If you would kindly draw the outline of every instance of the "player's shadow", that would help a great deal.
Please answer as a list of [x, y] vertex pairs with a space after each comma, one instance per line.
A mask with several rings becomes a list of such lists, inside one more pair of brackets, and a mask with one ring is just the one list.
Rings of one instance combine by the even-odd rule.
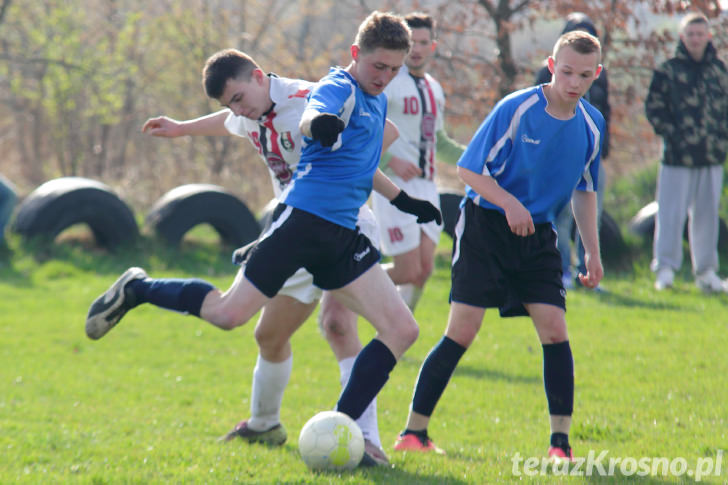
[[[429, 474], [406, 471], [394, 465], [388, 467], [358, 468], [353, 471], [344, 473], [351, 473], [351, 477], [356, 481], [356, 475], [372, 480], [376, 483], [401, 484], [434, 485], [448, 484], [453, 485], [464, 485], [472, 483], [468, 481], [453, 477], [435, 476]], [[325, 477], [330, 479], [332, 483], [336, 483], [342, 479], [342, 472], [332, 471], [311, 471], [312, 474], [323, 478]], [[300, 480], [293, 481], [282, 481], [277, 483], [289, 485], [300, 484]]]
[[[664, 300], [649, 300], [642, 298], [637, 298], [630, 295], [618, 293], [613, 291], [602, 292], [597, 294], [600, 302], [610, 305], [637, 308], [644, 308], [654, 310], [673, 311], [685, 309], [684, 307]], [[578, 290], [584, 292], [590, 290]]]
[[[539, 375], [517, 375], [487, 368], [471, 366], [466, 364], [461, 364], [455, 369], [454, 374], [458, 376], [464, 376], [478, 379], [496, 381], [503, 381], [512, 383], [531, 384], [542, 384], [542, 377]], [[398, 364], [402, 366], [420, 368], [422, 364], [421, 360], [412, 358], [405, 355], [400, 360]]]

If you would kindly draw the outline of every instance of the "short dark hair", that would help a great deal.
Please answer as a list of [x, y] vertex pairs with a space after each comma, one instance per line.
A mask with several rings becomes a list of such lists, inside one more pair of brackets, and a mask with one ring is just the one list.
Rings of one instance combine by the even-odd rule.
[[219, 99], [222, 95], [226, 84], [229, 79], [241, 79], [247, 81], [251, 78], [252, 72], [260, 67], [250, 56], [241, 51], [232, 48], [222, 50], [217, 52], [208, 58], [202, 71], [202, 83], [207, 96], [214, 99]]
[[429, 30], [433, 39], [435, 36], [435, 32], [436, 22], [430, 15], [423, 12], [414, 12], [405, 16], [404, 18], [406, 22], [410, 29], [425, 28]]
[[378, 48], [382, 48], [390, 50], [400, 50], [408, 52], [411, 46], [411, 31], [402, 17], [396, 14], [373, 11], [360, 25], [354, 43], [365, 53], [373, 51]]
[[595, 52], [598, 54], [597, 59], [597, 64], [601, 63], [601, 45], [599, 39], [587, 32], [579, 30], [575, 30], [561, 35], [554, 46], [552, 57], [556, 59], [558, 52], [564, 47], [570, 47], [579, 54], [589, 54]]

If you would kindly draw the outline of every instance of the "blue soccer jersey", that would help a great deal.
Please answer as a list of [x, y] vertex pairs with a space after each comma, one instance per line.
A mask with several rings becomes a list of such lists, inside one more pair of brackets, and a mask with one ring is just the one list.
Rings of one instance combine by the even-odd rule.
[[280, 199], [286, 204], [314, 214], [322, 218], [351, 229], [355, 228], [360, 207], [366, 203], [372, 189], [372, 180], [380, 159], [387, 104], [386, 95], [371, 96], [362, 91], [357, 82], [349, 73], [340, 68], [334, 68], [312, 89], [306, 109], [326, 113], [335, 114], [345, 122], [345, 129], [332, 147], [324, 147], [318, 141], [305, 137], [301, 157], [292, 181]]
[[[517, 198], [530, 213], [534, 223], [553, 222], [560, 211], [570, 200], [573, 190], [596, 191], [600, 158], [601, 134], [605, 128], [604, 119], [597, 109], [581, 98], [577, 104], [575, 115], [567, 120], [557, 119], [546, 112], [547, 102], [540, 85], [515, 92], [501, 100], [481, 124], [457, 165], [477, 173], [493, 177], [501, 187]], [[485, 200], [470, 187], [466, 187], [467, 196], [481, 207], [504, 212], [501, 208]]]

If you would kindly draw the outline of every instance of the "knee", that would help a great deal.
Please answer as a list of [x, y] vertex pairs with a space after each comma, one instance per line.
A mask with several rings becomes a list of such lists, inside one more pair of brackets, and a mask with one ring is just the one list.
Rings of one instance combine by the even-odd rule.
[[351, 334], [356, 332], [356, 315], [351, 314], [347, 311], [337, 311], [333, 309], [325, 309], [321, 311], [319, 318], [319, 325], [322, 332], [328, 341], [337, 340], [346, 340]]
[[432, 273], [433, 269], [433, 261], [424, 261], [421, 265], [414, 284], [419, 287], [423, 287], [429, 278]]
[[401, 280], [406, 284], [417, 284], [421, 276], [421, 267], [418, 265], [409, 265], [401, 269]]
[[254, 335], [256, 342], [260, 348], [271, 352], [275, 352], [283, 348], [287, 344], [288, 339], [281, 336], [280, 333], [271, 328], [262, 327], [259, 325], [255, 327]]
[[397, 335], [398, 339], [401, 343], [407, 347], [410, 347], [417, 339], [419, 335], [419, 328], [415, 320], [411, 318], [397, 328]]

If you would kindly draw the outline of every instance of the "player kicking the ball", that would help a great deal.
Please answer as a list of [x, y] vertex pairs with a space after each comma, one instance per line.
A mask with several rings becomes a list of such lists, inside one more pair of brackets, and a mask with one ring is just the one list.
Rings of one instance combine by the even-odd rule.
[[[220, 101], [227, 109], [199, 118], [181, 122], [165, 117], [152, 118], [144, 124], [142, 131], [154, 136], [171, 138], [192, 135], [224, 136], [235, 135], [249, 139], [269, 169], [275, 195], [278, 197], [291, 180], [300, 157], [302, 138], [298, 125], [313, 83], [303, 80], [282, 78], [272, 74], [266, 75], [257, 63], [245, 53], [232, 49], [218, 52], [209, 58], [203, 71], [203, 84], [209, 97]], [[260, 351], [253, 375], [250, 418], [239, 423], [225, 438], [229, 440], [238, 437], [253, 442], [282, 445], [288, 436], [279, 418], [284, 391], [289, 379], [292, 367], [291, 335], [311, 315], [323, 291], [313, 285], [312, 275], [301, 267], [284, 285], [275, 297], [265, 305], [257, 326], [256, 337]], [[357, 334], [357, 316], [332, 297], [322, 299], [321, 326], [339, 363], [342, 385], [347, 382], [355, 358], [362, 347]], [[377, 426], [375, 398], [357, 422], [364, 433], [367, 452], [363, 463], [386, 463], [387, 459], [382, 449]], [[358, 227], [376, 244], [375, 220], [365, 204], [359, 212]], [[389, 123], [385, 129], [384, 147], [396, 136], [396, 129]], [[233, 256], [239, 258], [238, 264], [243, 263], [244, 255], [240, 250]]]
[[[409, 47], [409, 31], [399, 17], [375, 12], [362, 24], [352, 49], [353, 61], [347, 69], [335, 69], [313, 89], [300, 128], [306, 136], [300, 162], [274, 213], [272, 226], [259, 240], [229, 290], [223, 293], [205, 281], [194, 279], [150, 279], [141, 269], [132, 268], [91, 305], [86, 323], [87, 333], [91, 338], [100, 338], [114, 326], [129, 309], [145, 301], [162, 307], [196, 315], [223, 329], [231, 329], [245, 323], [283, 287], [287, 279], [303, 267], [310, 272], [317, 287], [331, 291], [349, 307], [369, 320], [378, 331], [377, 337], [361, 351], [353, 364], [350, 377], [336, 408], [357, 420], [384, 384], [395, 362], [417, 337], [417, 326], [392, 283], [378, 264], [379, 252], [357, 226], [357, 217], [369, 194], [381, 151], [386, 111], [381, 91], [396, 73]], [[410, 198], [383, 176], [377, 176], [374, 183], [395, 205], [420, 217], [423, 222], [440, 218], [439, 211], [429, 203]], [[220, 100], [245, 118], [258, 119], [268, 113], [242, 92], [228, 92], [234, 83], [226, 82]], [[265, 311], [256, 329], [258, 341], [269, 339], [289, 345], [288, 339], [302, 321], [287, 328], [280, 328], [280, 319], [265, 320]], [[287, 374], [291, 363], [285, 364], [276, 371]], [[281, 356], [290, 356], [290, 349], [280, 348]], [[258, 98], [266, 91], [258, 87]]]
[[579, 231], [584, 243], [587, 274], [578, 276], [585, 287], [594, 288], [603, 277], [596, 222], [596, 187], [604, 120], [600, 112], [581, 98], [599, 74], [601, 49], [599, 41], [588, 33], [577, 31], [565, 34], [558, 39], [548, 63], [553, 79], [549, 84], [517, 91], [501, 100], [480, 126], [458, 163], [458, 174], [467, 185], [465, 201], [456, 225], [452, 264], [451, 308], [445, 335], [425, 359], [417, 379], [406, 428], [397, 439], [394, 449], [443, 452], [428, 438], [427, 429], [432, 413], [462, 355], [473, 341], [481, 325], [486, 308], [498, 307], [502, 317], [530, 315], [543, 349], [544, 382], [550, 417], [551, 443], [548, 453], [555, 460], [574, 459], [568, 438], [573, 408], [574, 384], [573, 362], [565, 319], [565, 294], [561, 277], [561, 262], [552, 221], [574, 193], [572, 206]]

